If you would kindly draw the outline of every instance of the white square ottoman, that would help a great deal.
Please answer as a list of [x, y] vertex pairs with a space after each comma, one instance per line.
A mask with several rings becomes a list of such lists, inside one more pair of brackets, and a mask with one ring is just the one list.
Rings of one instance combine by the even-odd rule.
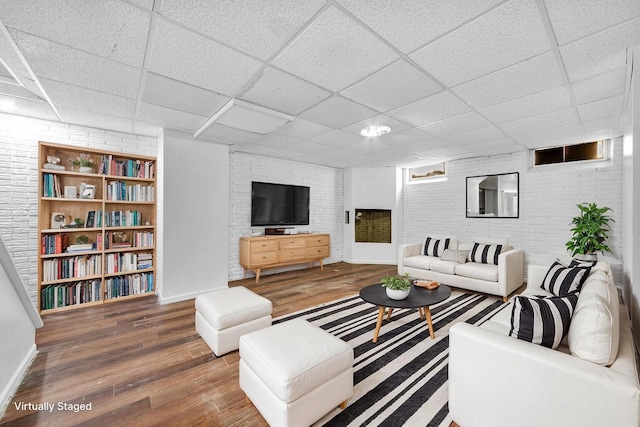
[[243, 287], [234, 287], [217, 290], [196, 296], [195, 305], [196, 311], [195, 322], [196, 330], [217, 356], [239, 349], [239, 338], [244, 334], [271, 326], [272, 302]]
[[239, 373], [240, 387], [271, 426], [309, 426], [337, 407], [346, 407], [346, 401], [353, 393], [353, 349], [349, 344], [316, 326], [302, 319], [296, 319], [278, 324], [271, 327], [245, 335], [240, 338], [240, 358]]

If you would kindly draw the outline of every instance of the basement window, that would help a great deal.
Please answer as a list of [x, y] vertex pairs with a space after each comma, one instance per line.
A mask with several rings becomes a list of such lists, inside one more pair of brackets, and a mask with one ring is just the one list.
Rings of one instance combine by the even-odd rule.
[[538, 166], [574, 162], [591, 161], [608, 160], [608, 140], [600, 140], [577, 144], [546, 148], [533, 150], [533, 166]]
[[434, 164], [431, 165], [416, 167], [408, 169], [408, 182], [426, 182], [446, 178], [445, 162]]

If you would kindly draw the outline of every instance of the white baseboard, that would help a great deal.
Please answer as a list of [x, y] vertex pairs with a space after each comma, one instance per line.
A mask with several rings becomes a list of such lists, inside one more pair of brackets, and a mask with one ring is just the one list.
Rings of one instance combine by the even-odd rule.
[[34, 343], [27, 353], [7, 384], [1, 392], [0, 397], [0, 420], [4, 415], [6, 410], [13, 396], [37, 353], [37, 345]]
[[229, 286], [221, 287], [212, 288], [204, 290], [181, 294], [174, 296], [168, 297], [164, 297], [161, 292], [158, 295], [158, 300], [160, 304], [166, 304], [178, 302], [190, 299], [195, 299], [198, 295], [206, 293], [214, 290], [223, 289]]

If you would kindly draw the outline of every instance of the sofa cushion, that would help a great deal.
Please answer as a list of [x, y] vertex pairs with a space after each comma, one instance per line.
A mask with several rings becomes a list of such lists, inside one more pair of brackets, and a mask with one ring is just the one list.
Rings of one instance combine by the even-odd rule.
[[490, 245], [486, 244], [474, 243], [469, 253], [468, 257], [468, 261], [473, 262], [498, 265], [498, 257], [502, 250], [502, 245], [498, 244], [492, 244]]
[[450, 238], [437, 239], [432, 237], [427, 237], [425, 241], [423, 253], [424, 255], [429, 256], [439, 257], [443, 254], [444, 250], [450, 246], [451, 240]]
[[532, 343], [555, 349], [559, 346], [569, 329], [570, 324], [579, 296], [575, 293], [561, 297], [531, 297], [519, 296], [515, 297], [512, 303], [511, 328], [509, 335]]
[[404, 267], [411, 267], [418, 268], [426, 270], [429, 270], [431, 263], [440, 259], [440, 258], [436, 257], [420, 255], [413, 256], [404, 258], [403, 263]]
[[455, 274], [455, 269], [459, 264], [453, 261], [446, 261], [440, 259], [440, 260], [432, 262], [430, 266], [430, 270], [441, 273], [453, 275]]
[[456, 264], [455, 270], [455, 274], [461, 276], [493, 282], [498, 282], [498, 270], [499, 272], [498, 265], [469, 262], [464, 264]]
[[571, 354], [584, 360], [607, 366], [614, 362], [617, 356], [620, 332], [619, 319], [619, 303], [617, 291], [613, 282], [593, 279], [585, 282], [580, 293], [574, 316], [571, 322], [568, 337], [569, 346]]
[[565, 267], [558, 262], [554, 262], [549, 269], [541, 285], [541, 288], [550, 292], [557, 296], [563, 296], [580, 290], [580, 288], [589, 274], [591, 268], [573, 267]]
[[451, 261], [462, 264], [466, 262], [469, 250], [460, 250], [446, 249], [440, 258], [444, 261]]

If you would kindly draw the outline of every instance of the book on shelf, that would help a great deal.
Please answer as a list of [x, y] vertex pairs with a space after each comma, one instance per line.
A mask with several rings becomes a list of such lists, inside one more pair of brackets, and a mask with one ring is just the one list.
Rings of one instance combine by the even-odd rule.
[[59, 254], [64, 252], [68, 247], [68, 236], [65, 234], [54, 234], [42, 236], [41, 247], [41, 255]]
[[86, 244], [78, 244], [68, 245], [66, 249], [67, 249], [67, 252], [72, 252], [89, 251], [93, 250], [93, 245], [92, 243], [88, 243]]
[[42, 196], [49, 198], [62, 198], [61, 191], [60, 180], [58, 176], [53, 174], [45, 173], [43, 176], [43, 192]]
[[45, 163], [43, 166], [43, 169], [51, 170], [62, 171], [66, 170], [65, 166], [58, 164], [49, 163]]

